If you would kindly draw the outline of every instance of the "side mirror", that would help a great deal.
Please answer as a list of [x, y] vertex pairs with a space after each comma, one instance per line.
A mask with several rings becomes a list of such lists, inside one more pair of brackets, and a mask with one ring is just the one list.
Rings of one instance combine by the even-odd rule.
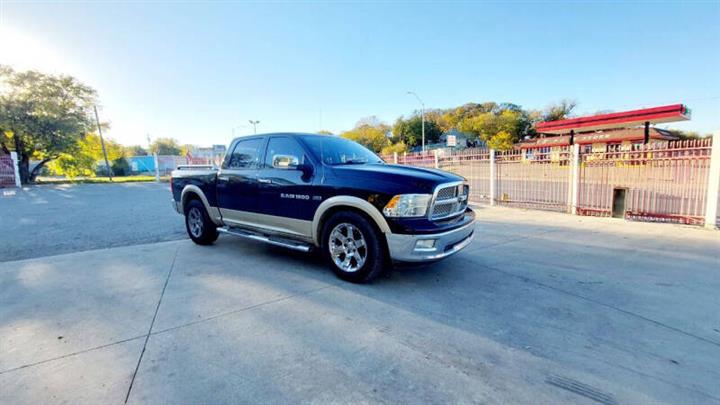
[[290, 170], [299, 168], [299, 161], [298, 157], [290, 155], [274, 155], [272, 160], [272, 164], [273, 168]]
[[309, 164], [300, 164], [296, 166], [296, 169], [301, 171], [302, 172], [304, 177], [308, 177], [312, 175], [314, 170], [313, 166]]

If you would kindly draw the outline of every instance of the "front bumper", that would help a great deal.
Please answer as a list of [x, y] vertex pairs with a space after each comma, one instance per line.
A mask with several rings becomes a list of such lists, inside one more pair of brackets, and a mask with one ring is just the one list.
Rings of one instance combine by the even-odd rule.
[[172, 204], [172, 208], [178, 213], [182, 215], [184, 214], [182, 211], [181, 203], [173, 199], [171, 200]]
[[[434, 234], [424, 234], [418, 235], [400, 234], [392, 233], [386, 234], [390, 256], [393, 261], [404, 262], [422, 262], [439, 260], [458, 252], [470, 244], [474, 237], [475, 220], [461, 227], [445, 232]], [[435, 240], [434, 247], [417, 247], [419, 241], [425, 240]]]

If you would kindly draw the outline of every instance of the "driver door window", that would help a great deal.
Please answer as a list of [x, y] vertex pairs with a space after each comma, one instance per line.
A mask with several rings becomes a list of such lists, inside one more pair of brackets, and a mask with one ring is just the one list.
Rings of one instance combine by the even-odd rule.
[[274, 137], [269, 140], [265, 157], [264, 168], [269, 169], [291, 169], [297, 165], [306, 163], [305, 151], [295, 140], [288, 137]]

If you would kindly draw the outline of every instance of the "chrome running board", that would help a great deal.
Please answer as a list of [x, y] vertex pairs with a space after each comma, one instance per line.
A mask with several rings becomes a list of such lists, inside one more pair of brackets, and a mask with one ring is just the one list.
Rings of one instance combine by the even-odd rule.
[[282, 238], [267, 236], [242, 229], [225, 227], [218, 227], [217, 232], [228, 234], [239, 237], [253, 240], [302, 252], [308, 252], [313, 249], [310, 244]]

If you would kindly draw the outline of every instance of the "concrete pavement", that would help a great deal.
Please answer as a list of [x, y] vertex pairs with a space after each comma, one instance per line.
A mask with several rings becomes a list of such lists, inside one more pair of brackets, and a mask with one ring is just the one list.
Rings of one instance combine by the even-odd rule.
[[114, 247], [182, 239], [186, 237], [184, 226], [178, 215], [171, 207], [171, 196], [168, 183], [119, 183], [115, 184], [46, 185], [26, 187], [21, 190], [7, 190], [0, 194], [0, 262], [110, 247]]
[[567, 216], [562, 214], [496, 208], [479, 210], [478, 238], [467, 250], [445, 261], [420, 268], [402, 268], [370, 285], [352, 285], [337, 280], [318, 258], [224, 236], [212, 247], [199, 247], [186, 240], [98, 250], [0, 264], [0, 403], [123, 403], [129, 391], [128, 403], [344, 402], [617, 403], [720, 403], [720, 298], [720, 233], [697, 228]]

